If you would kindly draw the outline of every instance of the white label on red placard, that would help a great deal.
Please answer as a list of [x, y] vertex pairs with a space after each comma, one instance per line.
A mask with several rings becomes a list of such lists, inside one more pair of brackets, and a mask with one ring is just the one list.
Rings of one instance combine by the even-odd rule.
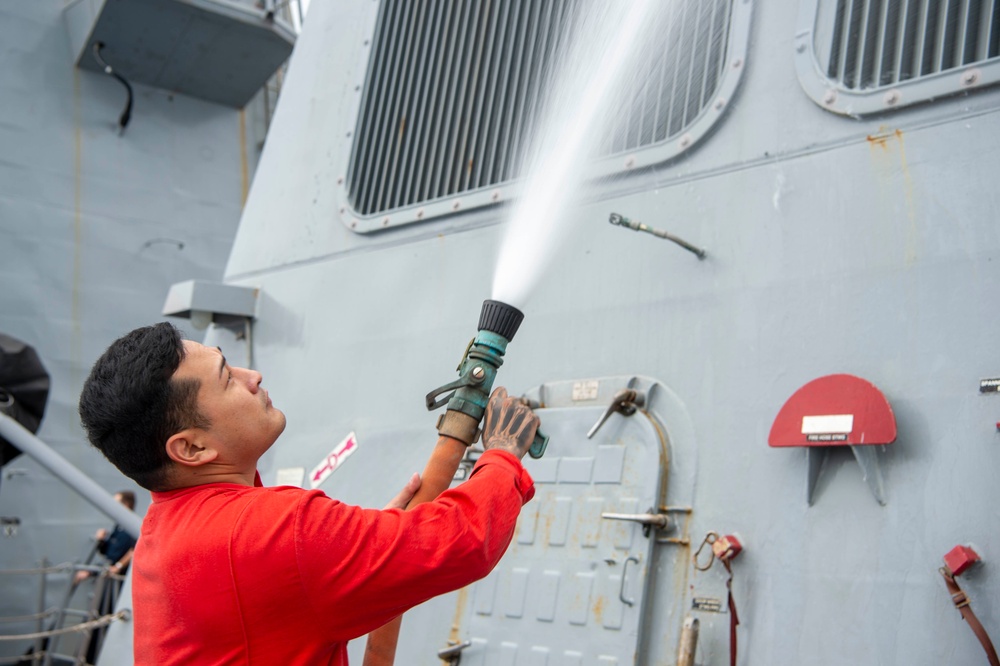
[[827, 415], [803, 416], [801, 434], [809, 434], [852, 433], [854, 414], [847, 414], [845, 415]]

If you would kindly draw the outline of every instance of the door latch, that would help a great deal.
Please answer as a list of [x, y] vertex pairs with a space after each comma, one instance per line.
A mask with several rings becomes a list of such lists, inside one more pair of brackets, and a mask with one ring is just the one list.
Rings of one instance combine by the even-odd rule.
[[609, 406], [595, 425], [590, 430], [587, 434], [587, 438], [590, 439], [610, 417], [614, 413], [620, 413], [624, 416], [630, 416], [634, 414], [638, 408], [645, 406], [645, 393], [631, 388], [624, 388], [615, 393]]
[[601, 514], [602, 519], [629, 521], [638, 523], [643, 525], [643, 535], [648, 538], [655, 527], [657, 537], [654, 542], [662, 544], [670, 543], [684, 545], [690, 544], [688, 538], [683, 535], [676, 537], [665, 537], [664, 534], [671, 532], [677, 527], [677, 522], [667, 514], [676, 512], [690, 514], [692, 507], [682, 506], [660, 506], [656, 513], [652, 507], [646, 513], [638, 514], [630, 514], [605, 512]]
[[461, 643], [455, 644], [451, 641], [449, 647], [439, 650], [437, 654], [438, 658], [452, 666], [459, 666], [461, 659], [461, 654], [464, 649], [472, 645], [471, 640], [467, 640]]

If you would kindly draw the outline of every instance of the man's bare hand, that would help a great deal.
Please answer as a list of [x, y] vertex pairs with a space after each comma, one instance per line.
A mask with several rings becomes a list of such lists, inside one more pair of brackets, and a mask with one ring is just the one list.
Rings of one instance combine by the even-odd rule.
[[421, 479], [419, 473], [414, 473], [408, 481], [400, 493], [389, 502], [384, 508], [384, 510], [393, 509], [405, 509], [407, 505], [417, 492], [421, 485]]
[[487, 406], [483, 435], [484, 449], [504, 449], [520, 458], [524, 456], [532, 444], [540, 421], [529, 407], [518, 399], [509, 397], [504, 387], [497, 387], [491, 396]]

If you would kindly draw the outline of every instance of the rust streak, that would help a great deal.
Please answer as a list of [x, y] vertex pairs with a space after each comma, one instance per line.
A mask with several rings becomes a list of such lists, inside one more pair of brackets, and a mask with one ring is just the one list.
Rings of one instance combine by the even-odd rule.
[[884, 151], [888, 149], [887, 143], [888, 135], [868, 135], [866, 139], [871, 147], [881, 147]]
[[[872, 135], [867, 135], [866, 139], [872, 149], [877, 146], [884, 150], [888, 150], [887, 140], [892, 137], [893, 132], [889, 131], [885, 125], [879, 127], [879, 133]], [[899, 137], [900, 131], [896, 129], [895, 134]]]
[[916, 261], [918, 254], [919, 231], [917, 225], [917, 212], [915, 190], [915, 185], [908, 164], [903, 137], [903, 132], [897, 128], [895, 135], [899, 145], [900, 157], [900, 170], [902, 176], [907, 217], [909, 222], [905, 255], [906, 262], [911, 265]]
[[669, 476], [669, 466], [668, 439], [667, 434], [655, 418], [645, 409], [639, 410], [645, 415], [657, 434], [659, 447], [662, 480], [658, 497], [660, 506], [666, 505], [667, 483]]
[[605, 598], [602, 596], [598, 596], [593, 605], [593, 610], [595, 621], [599, 626], [602, 621], [603, 614], [605, 602]]
[[692, 568], [689, 564], [691, 560], [691, 550], [689, 536], [689, 530], [693, 512], [688, 512], [684, 517], [681, 535], [688, 538], [688, 542], [677, 546], [678, 552], [673, 575], [675, 606], [676, 617], [682, 622], [685, 614], [684, 609], [689, 601], [688, 593], [689, 585], [689, 575]]
[[[449, 636], [449, 643], [456, 645], [461, 642], [461, 622], [465, 615], [468, 602], [470, 585], [459, 590], [457, 596], [455, 613]], [[442, 660], [442, 664], [448, 664], [449, 662]]]

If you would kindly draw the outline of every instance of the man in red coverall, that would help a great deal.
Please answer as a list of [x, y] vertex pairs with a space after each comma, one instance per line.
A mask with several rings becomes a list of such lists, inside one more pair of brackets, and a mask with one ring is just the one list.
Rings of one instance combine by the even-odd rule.
[[258, 372], [229, 366], [220, 350], [182, 339], [174, 326], [163, 323], [135, 330], [113, 343], [96, 363], [81, 393], [80, 414], [91, 442], [122, 472], [153, 493], [133, 559], [134, 644], [136, 665], [225, 664], [296, 665], [347, 664], [346, 644], [429, 598], [462, 587], [489, 574], [509, 545], [520, 508], [534, 495], [532, 480], [519, 462], [532, 443], [539, 419], [526, 407], [498, 388], [489, 400], [483, 436], [485, 450], [467, 481], [431, 502], [401, 511], [420, 483], [415, 477], [387, 509], [380, 511], [344, 505], [320, 492], [290, 487], [262, 488], [256, 464], [285, 428], [285, 415], [273, 406]]

